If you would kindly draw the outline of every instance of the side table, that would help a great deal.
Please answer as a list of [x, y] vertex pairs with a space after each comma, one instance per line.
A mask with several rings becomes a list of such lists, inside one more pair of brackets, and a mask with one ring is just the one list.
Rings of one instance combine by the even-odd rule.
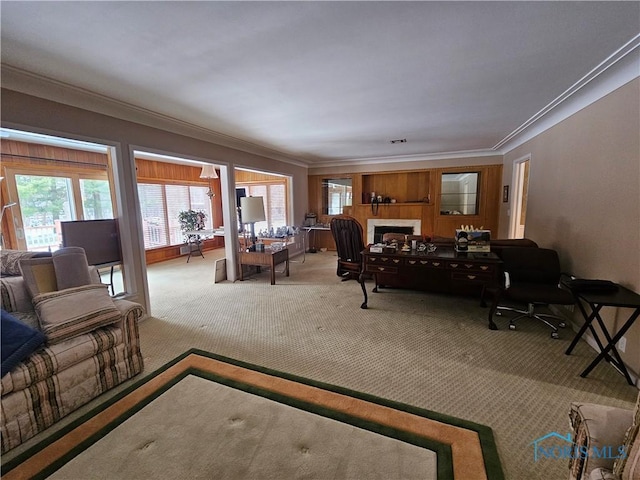
[[[599, 362], [605, 359], [615, 367], [625, 378], [630, 385], [634, 384], [622, 360], [616, 347], [617, 342], [629, 329], [640, 315], [640, 295], [618, 284], [617, 290], [608, 292], [589, 291], [585, 290], [581, 291], [572, 290], [579, 309], [584, 318], [585, 322], [564, 354], [570, 355], [581, 337], [589, 329], [598, 345], [600, 352], [588, 367], [579, 375], [583, 378], [587, 376]], [[612, 337], [600, 315], [602, 307], [617, 307], [634, 309], [629, 317], [615, 335]], [[603, 344], [592, 324], [595, 319], [602, 331], [607, 343]], [[587, 312], [583, 302], [589, 306], [591, 313]]]
[[238, 256], [238, 260], [240, 267], [240, 280], [243, 281], [243, 265], [251, 265], [261, 267], [261, 266], [270, 267], [271, 285], [275, 285], [275, 266], [281, 263], [285, 262], [285, 276], [289, 277], [289, 261], [288, 250], [286, 248], [277, 251], [269, 250], [265, 250], [265, 252], [249, 252], [241, 251]]

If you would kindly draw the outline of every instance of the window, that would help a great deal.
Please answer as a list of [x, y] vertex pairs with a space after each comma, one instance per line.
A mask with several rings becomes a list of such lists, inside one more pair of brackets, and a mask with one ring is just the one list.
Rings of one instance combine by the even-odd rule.
[[352, 205], [352, 178], [335, 178], [333, 179], [323, 179], [322, 184], [323, 206], [323, 214], [332, 215], [339, 215], [343, 213], [343, 207]]
[[479, 172], [465, 172], [463, 173], [443, 173], [441, 185], [440, 212], [443, 215], [478, 215], [478, 204]]
[[108, 180], [84, 179], [80, 178], [80, 187], [84, 216], [84, 220], [88, 220], [109, 219], [114, 218], [114, 215], [110, 192], [109, 184]]
[[183, 244], [184, 240], [178, 220], [178, 215], [180, 211], [192, 209], [198, 211], [203, 210], [207, 217], [205, 221], [205, 228], [210, 229], [213, 225], [211, 215], [211, 202], [206, 194], [208, 187], [181, 185], [148, 184], [138, 183], [139, 200], [143, 224], [143, 232], [144, 244], [146, 249]]
[[[55, 251], [63, 244], [59, 222], [77, 220], [109, 219], [114, 218], [109, 183], [106, 179], [85, 178], [78, 174], [70, 176], [59, 176], [42, 171], [42, 174], [31, 174], [15, 173], [14, 178], [24, 230], [24, 240], [28, 251]], [[9, 179], [13, 172], [9, 171]]]
[[246, 189], [246, 196], [262, 196], [265, 207], [265, 213], [266, 221], [255, 223], [255, 231], [258, 236], [262, 232], [269, 232], [272, 228], [275, 232], [276, 228], [287, 226], [287, 214], [286, 183], [254, 184], [242, 184], [238, 183], [239, 187]]

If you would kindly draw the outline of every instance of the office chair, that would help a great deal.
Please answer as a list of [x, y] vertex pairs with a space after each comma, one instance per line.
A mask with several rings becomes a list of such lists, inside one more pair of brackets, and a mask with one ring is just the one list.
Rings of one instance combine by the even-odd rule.
[[[536, 312], [536, 306], [561, 305], [575, 305], [574, 297], [570, 291], [560, 286], [560, 281], [563, 274], [560, 269], [559, 258], [555, 250], [541, 248], [519, 247], [512, 247], [503, 249], [502, 256], [503, 266], [505, 277], [505, 284], [495, 292], [493, 303], [489, 312], [489, 329], [498, 329], [493, 320], [493, 314], [501, 315], [500, 311], [511, 311], [521, 314], [509, 320], [509, 328], [515, 331], [516, 327], [515, 321], [525, 317], [533, 318], [542, 322], [552, 329], [551, 337], [555, 339], [559, 338], [558, 327], [563, 328], [565, 324], [563, 318], [556, 315]], [[499, 305], [503, 300], [527, 304], [527, 309], [520, 309], [509, 306]], [[551, 322], [552, 318], [559, 321], [557, 325]]]
[[365, 248], [363, 237], [363, 230], [361, 225], [355, 218], [348, 216], [339, 216], [331, 219], [330, 224], [330, 228], [336, 245], [338, 257], [337, 268], [337, 274], [343, 281], [351, 279], [358, 280], [361, 270], [363, 258], [361, 253]]

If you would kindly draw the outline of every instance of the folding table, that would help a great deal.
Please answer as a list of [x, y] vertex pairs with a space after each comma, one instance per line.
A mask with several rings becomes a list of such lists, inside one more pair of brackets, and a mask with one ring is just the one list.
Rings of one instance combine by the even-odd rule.
[[[584, 324], [580, 329], [565, 353], [569, 356], [582, 336], [589, 328], [601, 352], [581, 374], [582, 378], [586, 377], [603, 358], [613, 365], [625, 378], [630, 385], [634, 385], [629, 373], [620, 356], [616, 346], [621, 337], [626, 333], [640, 315], [640, 295], [618, 284], [616, 290], [607, 292], [583, 290], [581, 291], [571, 290], [576, 298], [576, 303], [585, 320]], [[629, 308], [633, 310], [628, 318], [614, 336], [612, 337], [600, 315], [602, 307], [610, 307]], [[607, 342], [605, 346], [591, 323], [596, 320]], [[591, 313], [587, 312], [583, 302], [589, 306]]]

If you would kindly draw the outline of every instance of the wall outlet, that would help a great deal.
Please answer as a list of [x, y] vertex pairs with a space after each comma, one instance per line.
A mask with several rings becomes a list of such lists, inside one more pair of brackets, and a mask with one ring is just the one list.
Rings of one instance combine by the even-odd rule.
[[622, 336], [617, 343], [617, 345], [618, 349], [622, 352], [625, 352], [626, 346], [626, 337], [624, 336]]

